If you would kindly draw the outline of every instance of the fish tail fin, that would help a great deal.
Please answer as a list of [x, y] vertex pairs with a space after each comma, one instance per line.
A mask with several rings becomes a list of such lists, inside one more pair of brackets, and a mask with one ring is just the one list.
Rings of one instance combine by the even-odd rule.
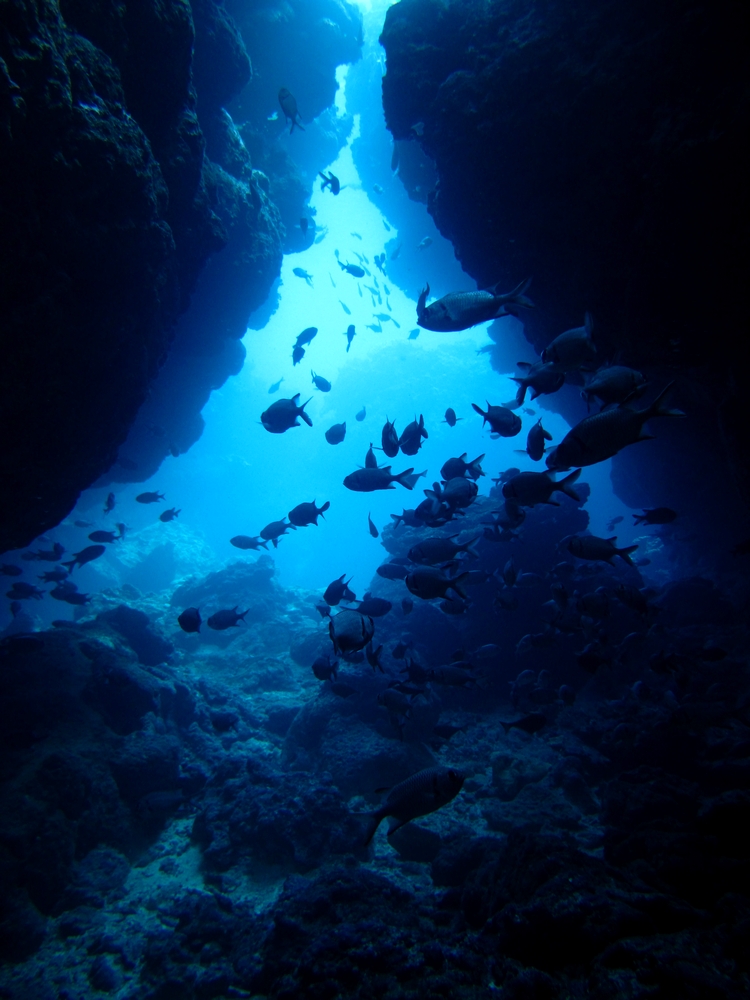
[[644, 521], [646, 520], [646, 514], [633, 514], [634, 520], [634, 526], [640, 525]]
[[383, 818], [385, 818], [385, 814], [380, 810], [368, 815], [365, 833], [364, 846], [368, 846], [372, 840]]
[[267, 540], [263, 540], [258, 543], [258, 545], [263, 547], [263, 549], [267, 551]]
[[451, 587], [462, 599], [467, 600], [467, 595], [462, 583], [468, 576], [467, 572], [461, 574], [457, 577], [451, 580]]
[[398, 482], [398, 483], [411, 491], [414, 486], [407, 481], [407, 477], [413, 473], [413, 467], [412, 467], [393, 477], [394, 481]]
[[666, 405], [676, 382], [673, 381], [666, 386], [653, 402], [648, 409], [648, 418], [656, 416], [668, 416], [685, 417], [684, 411], [674, 408], [670, 408]]
[[[311, 401], [312, 397], [310, 397], [306, 402], [299, 407], [299, 414], [306, 423], [311, 427], [313, 426], [312, 420], [306, 412], [304, 412], [306, 405]], [[299, 396], [299, 394], [296, 395]]]
[[512, 723], [507, 723], [501, 720], [500, 721], [502, 726], [506, 734], [509, 732], [512, 727]]
[[418, 300], [417, 307], [418, 322], [422, 318], [425, 308], [427, 299], [430, 293], [430, 286], [427, 282], [425, 288], [421, 290]]
[[69, 573], [71, 573], [77, 562], [77, 560], [73, 560], [61, 563], [62, 567], [63, 566], [69, 567]]
[[326, 510], [327, 511], [330, 507], [330, 501], [326, 501], [319, 510], [318, 513], [322, 516]]
[[472, 403], [472, 408], [480, 415], [482, 415], [486, 422], [486, 416], [485, 414], [477, 404]]
[[512, 380], [518, 384], [518, 388], [516, 396], [516, 404], [519, 406], [523, 404], [525, 400], [526, 390], [527, 386], [525, 381], [523, 378], [511, 377]]
[[564, 493], [572, 499], [576, 501], [580, 500], [579, 496], [573, 488], [573, 484], [577, 481], [581, 474], [582, 469], [576, 469], [558, 483], [556, 488]]
[[620, 556], [624, 561], [630, 565], [634, 565], [629, 555], [639, 547], [638, 544], [635, 544], [621, 549], [616, 549], [616, 554]]
[[475, 546], [482, 536], [478, 535], [465, 544], [464, 548], [468, 555], [472, 558], [478, 558], [478, 554], [476, 551]]
[[498, 295], [496, 290], [497, 286], [493, 289], [493, 293], [501, 299], [504, 306], [515, 306], [525, 308], [534, 308], [535, 305], [525, 294], [531, 283], [531, 278], [527, 278], [509, 293]]

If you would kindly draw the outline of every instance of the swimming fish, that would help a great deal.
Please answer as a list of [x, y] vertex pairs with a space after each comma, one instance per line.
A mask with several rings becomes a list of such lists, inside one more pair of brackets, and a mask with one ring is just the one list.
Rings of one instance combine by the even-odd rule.
[[143, 504], [155, 503], [165, 499], [165, 495], [155, 492], [144, 492], [135, 497], [136, 502]]
[[238, 626], [241, 619], [244, 623], [245, 616], [249, 609], [242, 613], [237, 613], [237, 605], [232, 610], [222, 610], [218, 611], [208, 618], [206, 624], [212, 629], [222, 631], [234, 626]]
[[335, 445], [342, 442], [345, 438], [346, 432], [346, 422], [334, 424], [326, 431], [324, 436], [329, 444]]
[[293, 427], [300, 426], [297, 419], [299, 415], [311, 427], [313, 426], [311, 418], [304, 412], [304, 408], [310, 402], [310, 398], [301, 406], [297, 405], [301, 394], [297, 393], [290, 399], [282, 399], [274, 403], [265, 411], [261, 415], [261, 422], [267, 431], [278, 434], [283, 433]]
[[368, 511], [368, 526], [370, 535], [374, 538], [379, 537], [379, 532], [377, 528], [372, 521], [371, 517]]
[[296, 99], [287, 88], [283, 87], [278, 91], [278, 98], [287, 122], [291, 120], [290, 135], [293, 131], [295, 126], [304, 132], [304, 128], [299, 120], [299, 113]]
[[315, 374], [315, 372], [311, 369], [312, 380], [313, 384], [322, 392], [326, 393], [330, 391], [332, 387], [331, 383], [326, 379], [321, 376]]
[[348, 353], [353, 339], [356, 334], [355, 326], [351, 323], [344, 334], [347, 338], [347, 345], [346, 352]]
[[326, 187], [329, 187], [333, 195], [338, 195], [340, 191], [340, 181], [330, 170], [328, 175], [322, 172], [319, 172], [319, 176], [324, 179], [321, 185], [321, 191], [325, 190]]
[[407, 476], [413, 472], [412, 467], [399, 474], [391, 475], [391, 466], [384, 467], [370, 469], [366, 468], [357, 470], [344, 478], [343, 484], [346, 488], [358, 492], [371, 492], [396, 488], [392, 485], [395, 481], [408, 489], [413, 489], [407, 481]]
[[281, 384], [284, 380], [284, 376], [276, 382], [271, 385], [268, 390], [268, 393], [271, 394], [275, 393], [279, 388]]
[[499, 293], [496, 286], [488, 290], [481, 291], [449, 293], [427, 306], [426, 301], [431, 289], [428, 283], [420, 294], [417, 306], [417, 322], [420, 327], [435, 331], [460, 331], [507, 314], [515, 315], [519, 308], [530, 308], [534, 305], [524, 294], [531, 282], [528, 278], [509, 293]]
[[391, 788], [385, 801], [370, 817], [365, 837], [365, 845], [369, 844], [383, 819], [389, 817], [394, 821], [389, 824], [388, 836], [410, 821], [433, 812], [452, 801], [460, 792], [464, 782], [464, 775], [456, 769], [440, 766], [436, 766], [417, 772], [404, 781]]
[[289, 512], [287, 516], [291, 524], [297, 527], [309, 526], [311, 524], [317, 525], [317, 518], [325, 513], [330, 507], [330, 501], [327, 501], [318, 509], [315, 501], [300, 503]]
[[305, 280], [308, 285], [312, 288], [312, 275], [308, 273], [305, 269], [296, 266], [293, 270], [293, 274], [298, 277]]

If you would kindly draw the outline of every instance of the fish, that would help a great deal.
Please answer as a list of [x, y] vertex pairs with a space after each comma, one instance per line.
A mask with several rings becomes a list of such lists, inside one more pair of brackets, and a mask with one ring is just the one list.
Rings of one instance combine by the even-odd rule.
[[365, 270], [360, 266], [347, 263], [346, 265], [339, 260], [338, 263], [342, 270], [357, 278], [361, 278], [365, 276]]
[[595, 363], [596, 353], [596, 348], [593, 342], [593, 320], [590, 313], [586, 312], [584, 326], [568, 330], [557, 336], [542, 352], [542, 362], [551, 362], [558, 366], [558, 370], [564, 373], [578, 370], [583, 366]]
[[374, 332], [382, 332], [382, 325], [378, 324], [366, 324], [366, 328], [371, 330]]
[[402, 248], [402, 243], [399, 243], [395, 249], [391, 253], [390, 258], [392, 261], [398, 259]]
[[329, 584], [324, 593], [324, 599], [327, 605], [331, 607], [338, 605], [343, 600], [352, 601], [356, 600], [356, 595], [350, 590], [349, 586], [351, 579], [345, 582], [345, 573], [340, 577]]
[[348, 353], [353, 339], [356, 333], [355, 326], [351, 323], [344, 334], [347, 338], [347, 345], [346, 352]]
[[304, 269], [296, 266], [293, 270], [293, 274], [298, 277], [305, 280], [308, 285], [312, 288], [312, 280], [313, 276]]
[[329, 618], [329, 635], [333, 644], [335, 654], [341, 655], [364, 649], [374, 636], [374, 624], [371, 617], [354, 610], [346, 609]]
[[370, 492], [395, 488], [392, 484], [396, 482], [408, 489], [414, 488], [407, 482], [407, 478], [413, 471], [413, 467], [395, 475], [391, 473], [391, 465], [373, 469], [359, 469], [345, 477], [343, 483], [346, 488], [358, 492]]
[[[391, 788], [385, 801], [369, 818], [364, 844], [369, 844], [383, 819], [389, 817], [392, 821], [389, 825], [388, 836], [410, 821], [432, 813], [451, 802], [460, 792], [465, 780], [464, 775], [455, 768], [436, 766], [417, 772], [404, 781]], [[380, 793], [389, 790], [380, 788]]]
[[368, 590], [365, 594], [357, 609], [359, 613], [373, 617], [381, 617], [387, 614], [392, 608], [392, 603], [382, 598], [373, 597]]
[[522, 424], [521, 419], [511, 410], [505, 406], [491, 405], [487, 400], [487, 412], [483, 411], [477, 404], [472, 403], [472, 407], [478, 414], [483, 416], [483, 425], [489, 422], [492, 432], [502, 437], [512, 437], [520, 433]]
[[383, 649], [383, 645], [381, 643], [375, 650], [373, 646], [372, 641], [370, 641], [365, 648], [365, 652], [368, 663], [373, 667], [373, 670], [380, 670], [381, 674], [385, 672], [381, 663], [381, 657]]
[[370, 535], [374, 538], [379, 538], [379, 532], [377, 528], [372, 521], [371, 517], [368, 511], [368, 527]]
[[202, 621], [199, 609], [194, 607], [190, 607], [181, 613], [178, 617], [178, 623], [183, 631], [187, 633], [196, 633], [200, 632], [200, 628]]
[[81, 567], [87, 563], [99, 558], [105, 553], [106, 549], [105, 545], [99, 544], [86, 547], [78, 553], [74, 554], [73, 560], [65, 562], [62, 565], [70, 567], [70, 573], [77, 565]]
[[543, 428], [541, 418], [529, 431], [527, 437], [526, 452], [533, 461], [540, 461], [543, 457], [545, 449], [545, 441], [552, 441], [552, 435]]
[[423, 238], [417, 246], [416, 249], [420, 251], [424, 250], [431, 246], [433, 241], [431, 237], [428, 236]]
[[49, 592], [52, 598], [73, 605], [82, 606], [89, 603], [91, 599], [89, 594], [79, 593], [77, 587], [72, 581], [67, 580], [59, 583], [53, 590]]
[[13, 601], [17, 600], [34, 599], [41, 600], [45, 592], [40, 590], [34, 585], [23, 582], [16, 581], [12, 585], [10, 590], [6, 592], [6, 596]]
[[424, 470], [419, 473], [414, 473], [407, 475], [404, 479], [404, 484], [413, 488], [416, 484], [419, 478], [426, 477], [427, 471], [428, 470]]
[[605, 561], [612, 565], [614, 557], [618, 556], [630, 565], [634, 565], [629, 555], [640, 547], [636, 544], [622, 548], [616, 548], [616, 536], [606, 539], [591, 535], [583, 536], [574, 536], [568, 540], [566, 547], [570, 553], [578, 558], [595, 561]]
[[372, 315], [381, 322], [391, 321], [396, 322], [390, 314], [386, 313], [380, 313]]
[[355, 418], [358, 422], [363, 422], [366, 417], [366, 408], [364, 405], [361, 410], [356, 413]]
[[268, 394], [272, 394], [279, 390], [281, 384], [284, 380], [284, 376], [276, 382], [271, 385], [268, 390]]
[[215, 630], [222, 631], [234, 626], [238, 626], [240, 621], [244, 621], [249, 609], [241, 613], [237, 613], [237, 605], [232, 610], [219, 610], [208, 618], [206, 623], [211, 629]]
[[54, 562], [59, 561], [65, 550], [61, 543], [55, 542], [51, 550], [39, 550], [25, 553], [20, 557], [25, 560], [33, 560]]
[[304, 357], [306, 353], [304, 347], [295, 346], [292, 353], [293, 365], [296, 366]]
[[339, 302], [342, 307], [342, 308], [347, 315], [351, 315], [351, 311], [347, 305], [341, 300], [339, 300]]
[[443, 422], [447, 423], [450, 427], [454, 427], [458, 420], [462, 420], [464, 418], [457, 417], [455, 411], [452, 407], [448, 407], [445, 412], [445, 418]]
[[303, 131], [305, 130], [301, 123], [296, 99], [287, 88], [283, 87], [278, 91], [278, 99], [285, 117], [285, 123], [291, 121], [290, 134], [294, 131], [295, 126]]
[[261, 530], [260, 535], [264, 540], [272, 542], [274, 548], [278, 548], [278, 541], [280, 537], [287, 533], [287, 531], [291, 526], [294, 530], [294, 526], [286, 523], [286, 519], [283, 519], [271, 522]]
[[304, 216], [300, 218], [299, 225], [303, 235], [306, 235], [309, 227], [309, 220]]
[[303, 502], [294, 507], [287, 515], [291, 525], [298, 527], [308, 526], [311, 524], [317, 525], [317, 517], [322, 516], [330, 507], [330, 502], [326, 501], [319, 509], [316, 505], [316, 501], [310, 502]]
[[421, 331], [417, 328], [411, 330], [407, 339], [411, 340], [415, 340], [418, 338]]
[[404, 579], [408, 572], [407, 567], [397, 564], [391, 562], [387, 562], [378, 566], [375, 573], [385, 579], [396, 580]]
[[602, 411], [584, 418], [568, 432], [558, 446], [550, 451], [546, 461], [548, 469], [563, 471], [573, 466], [587, 466], [596, 464], [610, 458], [629, 445], [650, 439], [654, 436], [644, 431], [644, 425], [651, 419], [657, 417], [685, 417], [684, 411], [667, 407], [666, 401], [675, 383], [669, 383], [649, 406], [642, 409], [633, 409], [624, 404], [612, 409]]
[[112, 531], [100, 530], [92, 532], [88, 535], [89, 540], [99, 543], [113, 543], [121, 538], [121, 536]]
[[322, 618], [329, 617], [330, 613], [330, 609], [329, 605], [321, 601], [314, 606]]
[[540, 731], [547, 723], [546, 717], [541, 713], [532, 713], [524, 717], [513, 722], [509, 723], [500, 720], [503, 727], [506, 733], [515, 728], [522, 730], [530, 735]]
[[481, 460], [485, 457], [484, 453], [479, 456], [470, 462], [466, 462], [467, 454], [465, 451], [460, 457], [448, 459], [441, 469], [441, 478], [446, 481], [456, 477], [461, 477], [466, 476], [470, 479], [475, 480], [484, 475], [480, 464]]
[[642, 514], [633, 514], [635, 525], [660, 525], [672, 523], [678, 516], [677, 512], [668, 507], [661, 507], [652, 509], [644, 509]]
[[336, 680], [338, 671], [338, 660], [331, 661], [330, 655], [321, 655], [312, 663], [312, 669], [314, 676], [319, 680], [324, 681]]
[[552, 493], [561, 492], [578, 502], [580, 499], [573, 486], [581, 474], [581, 469], [577, 469], [560, 481], [554, 481], [548, 472], [541, 473], [529, 472], [519, 473], [504, 483], [502, 491], [504, 497], [523, 507], [532, 507], [540, 503], [559, 506], [559, 503], [551, 499]]
[[362, 241], [362, 235], [357, 232], [352, 231], [349, 235], [353, 236], [361, 241]]
[[340, 443], [345, 439], [346, 431], [346, 422], [334, 424], [325, 432], [325, 437], [328, 443], [334, 445]]
[[336, 283], [329, 271], [328, 271], [330, 282], [331, 280], [332, 287], [337, 288]]
[[312, 327], [304, 329], [297, 337], [295, 343], [295, 347], [301, 347], [310, 343], [314, 339], [318, 332], [318, 328]]
[[372, 185], [372, 189], [375, 193], [380, 194], [384, 193], [384, 190], [382, 186], [376, 183]]
[[81, 519], [77, 519], [73, 521], [73, 525], [80, 528], [93, 527], [93, 522]]
[[403, 598], [401, 604], [402, 610], [404, 615], [410, 614], [413, 609], [414, 605], [413, 601], [409, 598]]
[[321, 182], [321, 191], [325, 190], [326, 187], [329, 187], [333, 195], [338, 195], [340, 191], [340, 181], [330, 170], [328, 175], [322, 172], [319, 172], [319, 176], [324, 179], [322, 184]]
[[[607, 530], [614, 530], [615, 526], [620, 523], [624, 520], [624, 515], [618, 515], [610, 520], [607, 525]], [[636, 517], [639, 515], [633, 515]]]
[[268, 550], [266, 541], [258, 536], [252, 536], [238, 535], [230, 539], [230, 544], [242, 550], [257, 550], [262, 547], [264, 550]]
[[103, 513], [105, 514], [110, 513], [114, 509], [116, 505], [116, 501], [115, 494], [111, 491], [108, 495], [103, 508]]
[[144, 492], [135, 497], [136, 502], [143, 504], [149, 504], [159, 502], [165, 499], [165, 495], [155, 492]]
[[37, 578], [46, 583], [59, 583], [65, 580], [68, 576], [67, 570], [60, 568], [53, 569], [55, 570], [45, 572]]
[[518, 386], [516, 398], [516, 406], [523, 405], [527, 389], [531, 389], [531, 396], [532, 400], [543, 394], [552, 394], [558, 391], [563, 385], [565, 381], [565, 373], [552, 363], [540, 362], [532, 363], [518, 362], [517, 367], [525, 369], [526, 373], [523, 377], [512, 377], [512, 381], [516, 382]]
[[459, 534], [446, 537], [434, 537], [423, 540], [409, 550], [408, 557], [411, 561], [417, 564], [435, 566], [455, 560], [460, 553], [465, 553], [472, 558], [479, 558], [474, 548], [480, 536], [476, 536], [463, 544], [459, 544], [453, 541]]
[[305, 406], [309, 403], [310, 399], [300, 406], [298, 402], [301, 393], [297, 393], [290, 399], [281, 399], [277, 401], [261, 414], [261, 423], [268, 432], [278, 434], [283, 433], [291, 428], [300, 426], [296, 418], [300, 417], [311, 427], [313, 426], [311, 418], [304, 411]]
[[420, 414], [419, 422], [416, 419], [406, 426], [399, 439], [399, 448], [405, 454], [411, 456], [416, 455], [422, 443], [422, 438], [428, 439], [428, 433], [425, 428], [423, 415]]
[[326, 379], [321, 376], [314, 374], [316, 373], [311, 369], [312, 380], [313, 384], [322, 392], [328, 393], [332, 387], [331, 383]]
[[646, 390], [648, 383], [641, 372], [624, 366], [613, 365], [601, 368], [590, 377], [581, 393], [581, 397], [586, 401], [589, 408], [595, 398], [599, 399], [603, 408], [609, 405], [622, 403], [639, 397]]
[[530, 283], [529, 278], [509, 293], [498, 293], [497, 285], [487, 290], [449, 293], [427, 306], [426, 302], [430, 292], [429, 284], [421, 291], [417, 306], [417, 324], [422, 328], [440, 332], [460, 331], [508, 314], [517, 315], [518, 308], [533, 308], [533, 303], [524, 295]]
[[413, 595], [424, 600], [445, 599], [449, 590], [453, 590], [462, 599], [468, 598], [462, 587], [465, 577], [465, 573], [451, 579], [442, 571], [433, 567], [425, 566], [408, 573], [405, 579], [407, 588]]
[[160, 514], [159, 519], [162, 522], [166, 523], [176, 518], [182, 511], [175, 508], [171, 508], [164, 511]]

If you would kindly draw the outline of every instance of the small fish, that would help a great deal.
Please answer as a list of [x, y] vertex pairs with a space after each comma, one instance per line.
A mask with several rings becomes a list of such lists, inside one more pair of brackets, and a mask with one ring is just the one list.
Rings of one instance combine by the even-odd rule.
[[277, 392], [281, 384], [284, 380], [284, 376], [278, 380], [278, 381], [274, 383], [269, 387], [268, 392], [270, 394]]
[[346, 315], [351, 315], [351, 311], [347, 305], [341, 300], [339, 300], [339, 302]]
[[13, 601], [17, 600], [34, 599], [41, 600], [45, 592], [39, 590], [36, 586], [23, 582], [13, 582], [10, 590], [6, 592], [6, 596]]
[[278, 99], [285, 117], [286, 122], [291, 121], [290, 135], [293, 131], [295, 126], [304, 132], [304, 128], [301, 123], [296, 99], [287, 88], [283, 87], [278, 91]]
[[22, 575], [23, 569], [15, 565], [11, 564], [2, 564], [0, 567], [0, 573], [7, 576], [18, 576]]
[[605, 561], [612, 565], [613, 557], [618, 556], [630, 565], [633, 565], [630, 554], [639, 548], [637, 544], [620, 548], [616, 548], [616, 536], [606, 539], [591, 535], [572, 536], [567, 543], [568, 551], [578, 558], [595, 561]]
[[346, 433], [346, 422], [334, 424], [326, 431], [324, 436], [329, 444], [335, 445], [342, 442], [344, 440]]
[[382, 332], [382, 325], [378, 324], [366, 324], [366, 328], [371, 330], [375, 332]]
[[160, 514], [159, 519], [161, 522], [166, 523], [171, 521], [177, 517], [182, 511], [175, 508], [171, 508], [164, 511]]
[[238, 626], [240, 621], [244, 621], [246, 615], [249, 609], [241, 613], [237, 613], [237, 605], [232, 610], [220, 610], [208, 618], [206, 624], [212, 629], [222, 631], [234, 626]]
[[300, 346], [295, 346], [293, 349], [292, 360], [293, 358], [293, 365], [296, 366], [304, 357], [306, 352], [304, 348]]
[[392, 608], [392, 603], [382, 598], [373, 597], [368, 590], [360, 602], [357, 611], [361, 614], [371, 617], [381, 617], [389, 613]]
[[458, 420], [464, 419], [457, 417], [455, 411], [452, 407], [448, 407], [445, 412], [445, 418], [443, 422], [447, 423], [450, 427], [454, 427]]
[[366, 417], [366, 408], [364, 405], [361, 410], [356, 413], [355, 418], [358, 422], [363, 422]]
[[408, 572], [407, 567], [388, 562], [381, 565], [377, 568], [376, 573], [383, 578], [393, 580], [404, 579]]
[[418, 423], [416, 419], [406, 426], [399, 439], [399, 447], [403, 454], [410, 456], [416, 455], [420, 448], [422, 443], [422, 439], [428, 439], [428, 433], [425, 429], [423, 415], [420, 415]]
[[365, 276], [365, 270], [360, 266], [347, 263], [343, 264], [339, 259], [338, 263], [342, 270], [357, 278], [361, 278]]
[[525, 507], [532, 507], [538, 504], [545, 504], [559, 506], [558, 502], [551, 499], [552, 495], [558, 491], [579, 502], [580, 498], [573, 488], [582, 471], [578, 469], [558, 481], [553, 480], [548, 473], [520, 472], [506, 480], [502, 487], [502, 492], [506, 500], [514, 501], [517, 505]]
[[351, 323], [346, 330], [345, 335], [347, 338], [347, 345], [346, 352], [348, 353], [352, 342], [356, 333], [355, 326]]
[[116, 501], [115, 494], [111, 491], [108, 495], [104, 505], [103, 512], [104, 514], [110, 513], [114, 509], [116, 505]]
[[252, 536], [238, 535], [230, 539], [230, 544], [242, 550], [252, 550], [256, 551], [260, 548], [267, 549], [267, 542], [258, 536]]
[[144, 492], [135, 497], [136, 502], [143, 504], [149, 504], [159, 502], [165, 499], [165, 495], [155, 492]]
[[312, 288], [312, 280], [313, 276], [304, 269], [296, 266], [293, 270], [293, 274], [298, 277], [305, 280], [308, 285]]
[[345, 487], [355, 492], [369, 492], [396, 488], [391, 484], [395, 482], [409, 489], [413, 488], [405, 479], [414, 471], [412, 467], [398, 474], [391, 474], [391, 465], [373, 469], [359, 469], [345, 477], [343, 482]]
[[383, 223], [385, 230], [389, 232], [391, 231], [391, 227], [383, 218]]
[[372, 186], [373, 191], [378, 194], [383, 194], [384, 190], [382, 186], [376, 183]]
[[347, 656], [352, 653], [362, 650], [373, 637], [374, 633], [374, 624], [371, 617], [351, 609], [347, 609], [336, 614], [329, 619], [329, 634], [334, 646], [334, 652], [339, 655]]
[[64, 566], [70, 567], [70, 573], [77, 565], [81, 567], [87, 563], [99, 558], [105, 553], [106, 549], [105, 545], [97, 544], [85, 548], [78, 553], [74, 555], [73, 560], [63, 563]]
[[633, 514], [635, 525], [660, 525], [672, 523], [678, 516], [677, 512], [668, 507], [661, 507], [653, 509], [644, 509], [642, 514]]
[[544, 455], [545, 447], [545, 441], [552, 441], [552, 435], [543, 428], [541, 418], [537, 423], [533, 425], [528, 434], [527, 439], [526, 452], [533, 461], [540, 461]]
[[362, 241], [362, 235], [357, 232], [351, 231], [350, 235]]
[[202, 621], [200, 614], [199, 609], [192, 607], [182, 612], [178, 617], [178, 623], [183, 631], [187, 633], [196, 633], [200, 632], [200, 628]]
[[411, 329], [408, 339], [411, 340], [416, 340], [419, 336], [420, 332], [421, 332], [419, 328]]
[[607, 530], [611, 531], [614, 530], [615, 526], [620, 523], [624, 520], [624, 515], [618, 515], [610, 520], [607, 525]]
[[373, 646], [372, 641], [370, 641], [365, 648], [365, 652], [368, 663], [373, 667], [373, 670], [380, 670], [381, 674], [385, 672], [380, 661], [383, 649], [383, 644], [379, 645], [375, 650]]
[[362, 288], [361, 290], [361, 286], [358, 282], [357, 288], [358, 290], [359, 297], [363, 297]]
[[387, 418], [381, 434], [381, 447], [386, 456], [390, 458], [395, 458], [399, 452], [399, 437], [395, 428], [395, 422], [390, 422]]
[[368, 512], [368, 526], [370, 535], [374, 538], [379, 538], [379, 532], [377, 528], [372, 521], [370, 514]]
[[330, 282], [331, 280], [332, 287], [336, 288], [337, 287], [332, 275], [328, 271]]
[[99, 543], [113, 543], [121, 538], [121, 536], [112, 531], [100, 530], [92, 532], [88, 535], [89, 540]]
[[483, 416], [483, 425], [489, 422], [492, 432], [502, 437], [512, 437], [520, 433], [522, 425], [520, 418], [507, 407], [499, 405], [492, 405], [487, 402], [487, 411], [483, 411], [477, 404], [472, 403], [472, 407], [478, 414]]
[[421, 241], [417, 246], [416, 250], [422, 251], [426, 249], [431, 246], [433, 241], [431, 237], [427, 236], [421, 240]]
[[305, 329], [296, 337], [295, 346], [300, 347], [309, 344], [314, 339], [318, 332], [318, 328], [310, 327]]
[[528, 415], [532, 416], [536, 415], [536, 411], [533, 409], [529, 407], [523, 407], [523, 412]]
[[319, 172], [319, 176], [324, 179], [321, 185], [321, 191], [325, 190], [326, 187], [329, 187], [333, 195], [338, 195], [340, 191], [340, 181], [330, 170], [328, 175], [322, 172]]
[[313, 384], [322, 392], [326, 393], [330, 391], [332, 387], [330, 382], [321, 376], [314, 374], [316, 373], [311, 369], [312, 380]]
[[338, 660], [331, 661], [330, 655], [321, 655], [312, 663], [312, 669], [314, 676], [319, 680], [324, 681], [336, 680], [338, 669]]
[[[461, 772], [453, 768], [437, 766], [417, 772], [404, 781], [391, 788], [383, 805], [370, 816], [365, 838], [365, 845], [369, 844], [383, 819], [389, 816], [392, 821], [389, 826], [388, 836], [410, 821], [433, 812], [452, 801], [460, 792], [465, 779]], [[377, 789], [379, 793], [389, 789]]]
[[467, 477], [475, 481], [484, 475], [480, 462], [485, 457], [483, 453], [470, 462], [466, 462], [467, 454], [465, 451], [460, 457], [448, 459], [441, 469], [441, 478], [446, 481], [458, 477]]

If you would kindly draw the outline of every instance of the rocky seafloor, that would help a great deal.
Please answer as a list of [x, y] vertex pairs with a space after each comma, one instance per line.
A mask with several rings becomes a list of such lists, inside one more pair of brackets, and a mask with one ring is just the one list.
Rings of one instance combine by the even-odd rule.
[[[482, 538], [458, 570], [476, 570], [462, 614], [450, 614], [419, 598], [405, 614], [403, 581], [374, 577], [372, 592], [393, 605], [374, 625], [384, 669], [340, 661], [336, 682], [316, 680], [310, 664], [332, 647], [316, 593], [283, 589], [267, 554], [153, 594], [112, 587], [48, 631], [34, 632], [32, 614], [23, 609], [0, 639], [0, 843], [2, 898], [0, 997], [39, 1000], [106, 995], [126, 998], [281, 997], [739, 998], [748, 992], [748, 761], [748, 628], [731, 595], [700, 577], [645, 588], [637, 567], [574, 561], [559, 543], [587, 527], [584, 486], [580, 502], [530, 509], [516, 539], [487, 524], [502, 501], [496, 488], [437, 533]], [[379, 801], [374, 792], [437, 762], [461, 770], [467, 780], [450, 805], [364, 847], [365, 816]], [[186, 634], [177, 627], [176, 616], [189, 605], [208, 613], [238, 605], [247, 617], [234, 629]], [[405, 680], [421, 691], [400, 718], [378, 703], [385, 690]], [[391, 558], [402, 557], [427, 534], [402, 524], [383, 533]], [[439, 667], [464, 657], [466, 682], [442, 684]], [[544, 723], [536, 733], [503, 726], [532, 714]], [[640, 542], [659, 559], [659, 529]], [[550, 553], [558, 548], [561, 561], [550, 571]]]

